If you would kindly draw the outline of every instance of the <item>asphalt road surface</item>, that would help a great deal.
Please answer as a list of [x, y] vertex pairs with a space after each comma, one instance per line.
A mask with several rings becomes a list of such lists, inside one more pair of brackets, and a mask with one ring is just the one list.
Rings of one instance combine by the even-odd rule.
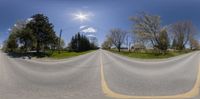
[[8, 56], [4, 53], [0, 52], [0, 99], [122, 99], [163, 99], [180, 99], [185, 98], [196, 99], [200, 99], [199, 90], [200, 85], [199, 60], [199, 52], [195, 52], [168, 59], [152, 60], [146, 60], [132, 59], [106, 51], [102, 50], [99, 50], [83, 55], [67, 59], [59, 60], [31, 60], [19, 58], [12, 58]]

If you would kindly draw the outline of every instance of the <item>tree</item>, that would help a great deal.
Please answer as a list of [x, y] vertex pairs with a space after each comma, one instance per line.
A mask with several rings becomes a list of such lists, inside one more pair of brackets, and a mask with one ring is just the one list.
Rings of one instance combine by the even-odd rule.
[[158, 45], [156, 45], [157, 48], [161, 50], [161, 51], [165, 53], [166, 50], [168, 49], [170, 41], [169, 42], [168, 34], [166, 29], [164, 29], [160, 31], [158, 38]]
[[60, 44], [61, 49], [64, 49], [65, 45], [65, 43], [63, 39], [61, 39]]
[[25, 53], [26, 52], [28, 51], [29, 48], [29, 50], [32, 49], [35, 43], [35, 38], [32, 31], [29, 27], [25, 26], [27, 25], [27, 21], [20, 21], [18, 22], [14, 25], [17, 29], [16, 33], [17, 31], [17, 36], [19, 40], [18, 44], [19, 42], [21, 46], [21, 49], [23, 49]]
[[112, 42], [110, 37], [108, 36], [107, 35], [106, 39], [102, 44], [102, 48], [105, 49], [111, 49], [112, 45]]
[[156, 45], [158, 45], [158, 36], [160, 32], [161, 28], [160, 23], [160, 16], [145, 14], [147, 13], [143, 13], [139, 15], [131, 18], [131, 20], [135, 23], [134, 25], [134, 29], [133, 33], [134, 33], [139, 37], [144, 40], [149, 40], [153, 46], [154, 47]]
[[25, 25], [22, 21], [18, 21], [11, 29], [9, 32], [10, 34], [8, 38], [4, 44], [4, 48], [6, 52], [11, 52], [15, 51], [18, 47], [19, 43], [18, 45], [19, 36], [18, 38], [20, 32], [22, 29], [22, 28], [26, 27], [23, 25]]
[[31, 30], [26, 28], [22, 30], [21, 30], [19, 34], [18, 33], [19, 37], [18, 35], [19, 39], [21, 45], [22, 44], [21, 48], [24, 49], [25, 52], [27, 52], [28, 48], [31, 49], [33, 45], [34, 40], [33, 42], [34, 38], [31, 33]]
[[117, 28], [115, 29], [111, 29], [109, 34], [108, 37], [109, 35], [111, 42], [112, 40], [112, 43], [118, 50], [120, 53], [121, 46], [124, 42], [127, 32]]
[[90, 42], [86, 36], [78, 34], [78, 51], [85, 51], [90, 50], [91, 46], [90, 47]]
[[172, 42], [171, 48], [174, 49], [176, 49], [177, 44], [177, 40], [174, 38]]
[[193, 36], [196, 30], [193, 25], [191, 21], [181, 21], [183, 22], [178, 22], [174, 24], [173, 24], [171, 28], [172, 28], [172, 32], [174, 36], [174, 40], [176, 40], [176, 49], [178, 50], [182, 50], [184, 49], [186, 44], [188, 43], [189, 39], [189, 38]]
[[36, 14], [31, 17], [32, 19], [27, 25], [27, 27], [31, 29], [36, 39], [36, 49], [38, 54], [43, 47], [44, 50], [45, 52], [45, 49], [53, 47], [57, 41], [57, 37], [54, 30], [53, 31], [53, 27], [54, 27], [52, 23], [50, 23], [48, 17], [43, 15], [44, 14]]
[[[10, 31], [10, 35], [7, 41], [7, 46], [8, 48], [12, 47], [10, 45], [16, 44], [14, 45], [21, 45], [16, 47], [20, 47], [20, 51], [23, 50], [25, 52], [27, 52], [27, 50], [32, 48], [34, 44], [34, 37], [32, 32], [31, 29], [26, 27], [27, 23], [27, 21], [18, 21], [11, 29]], [[11, 41], [14, 44], [10, 44]]]
[[76, 34], [76, 35], [72, 37], [71, 41], [68, 46], [70, 50], [71, 51], [80, 52], [81, 51], [85, 51], [93, 49], [94, 49], [98, 48], [94, 45], [96, 44], [90, 43], [90, 42], [86, 36], [82, 35], [79, 33]]
[[194, 37], [190, 37], [189, 43], [190, 47], [191, 50], [195, 50], [199, 49], [200, 46], [198, 40], [197, 41]]
[[160, 16], [147, 14], [145, 13], [143, 13], [139, 15], [131, 18], [131, 19], [134, 23], [134, 27], [133, 34], [140, 39], [142, 39], [142, 41], [150, 41], [152, 46], [154, 47], [152, 48], [158, 49], [165, 52], [167, 49], [169, 45], [169, 40], [167, 30], [162, 27], [161, 28], [160, 21]]
[[15, 34], [11, 34], [8, 38], [6, 45], [6, 49], [5, 47], [6, 51], [12, 52], [18, 47], [16, 35]]
[[43, 15], [44, 14], [36, 14], [24, 21], [18, 21], [11, 29], [10, 34], [7, 40], [6, 41], [6, 46], [4, 46], [4, 49], [6, 49], [6, 51], [12, 51], [16, 49], [18, 49], [21, 53], [22, 51], [26, 52], [30, 50], [37, 50], [37, 54], [42, 48], [45, 53], [46, 48], [47, 49], [55, 50], [58, 45], [58, 38], [56, 35], [56, 34], [53, 29], [53, 25], [50, 23], [49, 22], [48, 17]]

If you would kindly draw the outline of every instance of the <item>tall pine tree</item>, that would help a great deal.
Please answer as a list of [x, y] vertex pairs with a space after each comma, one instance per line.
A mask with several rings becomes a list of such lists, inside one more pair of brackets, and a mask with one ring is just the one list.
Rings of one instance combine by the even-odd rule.
[[98, 47], [94, 46], [94, 44], [90, 43], [90, 42], [86, 36], [82, 35], [79, 33], [76, 34], [76, 35], [72, 37], [70, 44], [69, 42], [69, 47], [71, 51], [73, 51], [77, 52], [90, 50]]

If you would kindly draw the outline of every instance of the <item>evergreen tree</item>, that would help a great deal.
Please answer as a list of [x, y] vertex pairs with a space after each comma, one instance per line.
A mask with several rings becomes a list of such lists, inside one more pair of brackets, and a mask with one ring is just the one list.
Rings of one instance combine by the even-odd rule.
[[15, 51], [15, 50], [18, 46], [17, 42], [17, 38], [15, 34], [11, 34], [8, 39], [6, 43], [6, 49], [5, 47], [6, 51], [12, 52]]
[[57, 37], [54, 30], [53, 29], [54, 25], [53, 27], [52, 23], [50, 23], [48, 17], [43, 15], [44, 14], [36, 14], [31, 17], [32, 19], [27, 25], [27, 27], [31, 29], [33, 32], [34, 37], [35, 35], [36, 41], [36, 46], [37, 54], [43, 47], [44, 51], [45, 49], [53, 47], [57, 41], [56, 37], [57, 39]]
[[177, 44], [177, 40], [175, 39], [173, 39], [172, 44], [172, 49], [176, 49]]
[[82, 35], [79, 33], [76, 34], [76, 35], [72, 37], [71, 42], [69, 44], [70, 51], [77, 51], [75, 52], [85, 51], [93, 49], [94, 49], [98, 48], [92, 43], [90, 43], [90, 42], [86, 36]]
[[160, 49], [161, 51], [165, 51], [163, 52], [167, 51], [168, 48], [170, 44], [169, 45], [169, 40], [167, 31], [168, 30], [165, 29], [161, 30], [160, 34], [159, 34], [157, 48]]

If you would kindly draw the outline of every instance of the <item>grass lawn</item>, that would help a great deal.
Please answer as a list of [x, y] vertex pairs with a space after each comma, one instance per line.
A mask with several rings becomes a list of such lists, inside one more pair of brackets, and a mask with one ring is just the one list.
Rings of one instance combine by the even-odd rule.
[[58, 52], [55, 52], [51, 55], [48, 57], [51, 58], [60, 59], [67, 58], [75, 56], [77, 56], [82, 55], [96, 50], [88, 50], [90, 51], [79, 52], [75, 52], [61, 51], [60, 55]]
[[159, 59], [168, 58], [180, 55], [187, 53], [189, 52], [184, 51], [186, 52], [182, 51], [174, 51], [168, 52], [165, 54], [164, 55], [162, 54], [157, 55], [153, 53], [141, 52], [133, 52], [123, 51], [119, 52], [115, 50], [109, 50], [109, 51], [122, 55], [134, 58], [149, 59]]

